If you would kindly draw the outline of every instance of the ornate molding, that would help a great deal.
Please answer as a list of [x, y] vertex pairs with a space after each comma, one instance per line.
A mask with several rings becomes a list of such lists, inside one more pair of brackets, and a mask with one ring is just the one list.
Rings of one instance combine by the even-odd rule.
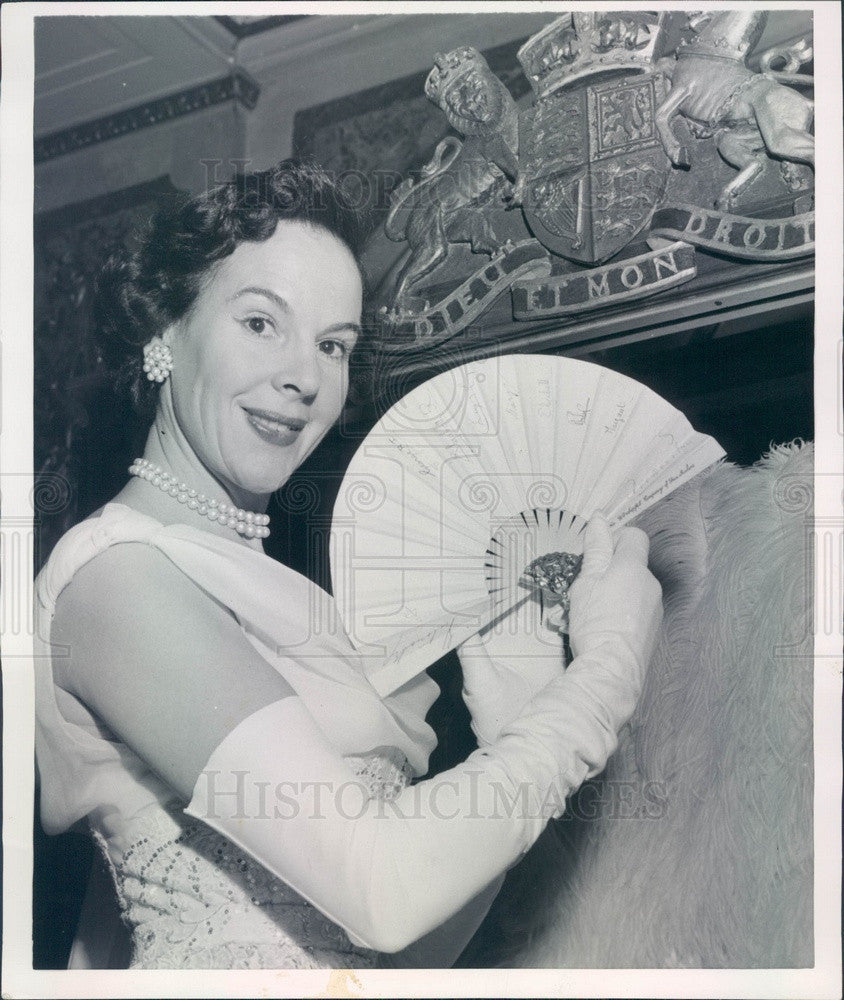
[[131, 108], [72, 126], [34, 140], [34, 160], [36, 164], [87, 148], [93, 145], [169, 121], [233, 100], [250, 110], [256, 106], [260, 91], [259, 83], [241, 69], [237, 69], [228, 75]]

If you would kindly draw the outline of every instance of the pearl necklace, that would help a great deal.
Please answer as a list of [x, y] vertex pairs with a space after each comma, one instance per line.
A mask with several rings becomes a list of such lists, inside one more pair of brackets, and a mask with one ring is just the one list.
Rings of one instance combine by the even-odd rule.
[[130, 474], [147, 481], [184, 504], [190, 509], [212, 521], [233, 529], [246, 538], [266, 538], [270, 535], [268, 515], [244, 510], [231, 504], [221, 503], [189, 488], [186, 484], [179, 482], [157, 465], [143, 458], [136, 458], [128, 470]]

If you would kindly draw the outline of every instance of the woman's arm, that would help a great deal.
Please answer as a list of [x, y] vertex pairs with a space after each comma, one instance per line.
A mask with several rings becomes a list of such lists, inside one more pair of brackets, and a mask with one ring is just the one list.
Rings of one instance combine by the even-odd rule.
[[212, 751], [242, 720], [273, 701], [295, 694], [289, 684], [251, 645], [231, 612], [193, 583], [160, 550], [137, 541], [110, 546], [79, 569], [57, 600], [51, 632], [51, 642], [69, 646], [69, 657], [54, 659], [55, 682], [79, 698], [187, 802], [197, 779]]
[[392, 803], [369, 799], [346, 761], [337, 754], [293, 691], [252, 648], [230, 613], [193, 585], [159, 553], [131, 543], [106, 551], [79, 572], [58, 602], [53, 639], [71, 646], [69, 666], [59, 681], [80, 697], [190, 804], [186, 810], [240, 846], [344, 928], [358, 942], [381, 951], [398, 951], [433, 930], [477, 895], [531, 846], [550, 816], [561, 814], [567, 794], [602, 768], [615, 746], [616, 733], [633, 711], [650, 650], [644, 637], [657, 617], [658, 587], [642, 565], [626, 576], [627, 587], [649, 589], [645, 622], [624, 621], [617, 636], [606, 619], [593, 625], [598, 642], [528, 704], [493, 745], [472, 755], [464, 765], [404, 790]]
[[428, 934], [399, 951], [381, 953], [377, 967], [394, 969], [451, 968], [477, 931], [487, 914], [504, 881], [503, 874], [491, 882], [481, 893], [474, 897], [463, 907]]

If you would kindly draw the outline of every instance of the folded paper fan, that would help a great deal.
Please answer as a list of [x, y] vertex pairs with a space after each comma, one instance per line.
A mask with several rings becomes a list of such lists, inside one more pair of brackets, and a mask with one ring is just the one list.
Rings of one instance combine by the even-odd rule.
[[474, 633], [534, 594], [534, 587], [561, 598], [583, 548], [583, 530], [594, 512], [601, 509], [613, 527], [621, 526], [725, 455], [715, 440], [694, 430], [681, 412], [639, 382], [596, 365], [572, 359], [537, 355], [509, 355], [463, 365], [431, 378], [391, 407], [362, 442], [347, 471], [334, 508], [330, 551], [334, 595], [351, 641], [363, 653], [372, 685], [385, 697]]

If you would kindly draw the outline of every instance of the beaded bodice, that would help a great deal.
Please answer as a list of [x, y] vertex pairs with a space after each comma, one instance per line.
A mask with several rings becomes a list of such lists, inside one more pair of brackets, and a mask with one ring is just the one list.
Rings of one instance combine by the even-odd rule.
[[[165, 806], [155, 803], [140, 811], [130, 822], [120, 841], [128, 846], [121, 851], [92, 825], [92, 831], [112, 872], [123, 918], [133, 932], [133, 968], [183, 968], [238, 969], [371, 967], [377, 954], [353, 945], [344, 931], [236, 846], [200, 822], [185, 815], [178, 803]], [[346, 759], [373, 797], [393, 798], [408, 782], [410, 773], [403, 755], [395, 750]]]

